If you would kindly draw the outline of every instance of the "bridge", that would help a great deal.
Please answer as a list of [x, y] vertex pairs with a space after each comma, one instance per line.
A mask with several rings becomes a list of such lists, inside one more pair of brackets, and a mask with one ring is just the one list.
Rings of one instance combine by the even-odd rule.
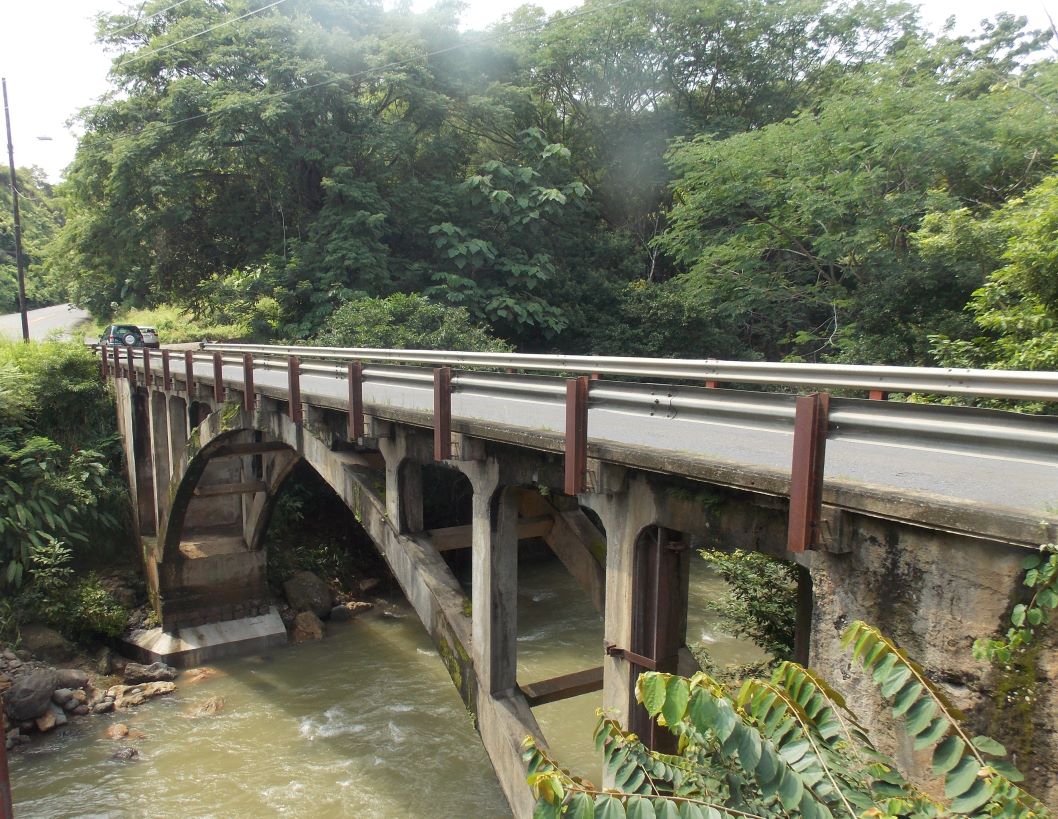
[[[162, 626], [138, 640], [142, 657], [185, 664], [285, 641], [285, 630], [268, 598], [262, 539], [278, 489], [300, 459], [310, 464], [348, 505], [382, 554], [429, 633], [475, 722], [515, 816], [533, 814], [519, 749], [529, 733], [547, 745], [531, 709], [543, 703], [602, 689], [605, 706], [649, 742], [661, 742], [633, 695], [635, 677], [644, 669], [690, 673], [694, 662], [686, 648], [688, 570], [691, 547], [764, 551], [798, 564], [797, 656], [828, 675], [866, 723], [886, 718], [887, 708], [869, 685], [850, 673], [838, 636], [853, 618], [878, 624], [921, 662], [977, 727], [990, 728], [997, 672], [970, 657], [972, 640], [1000, 629], [1020, 592], [1020, 564], [1030, 548], [1058, 540], [1058, 418], [983, 408], [886, 400], [892, 393], [991, 398], [998, 402], [1058, 400], [1058, 373], [477, 353], [205, 344], [199, 352], [103, 349], [101, 374], [112, 380], [151, 596]], [[604, 644], [578, 673], [547, 680], [517, 679], [518, 540], [543, 538], [604, 615]], [[1037, 727], [1032, 776], [1044, 798], [1058, 797], [1058, 701], [1052, 699], [1058, 664], [1041, 659]], [[472, 487], [472, 512], [459, 526], [439, 526], [424, 515], [423, 486], [438, 469], [450, 470]], [[451, 549], [470, 549], [472, 572], [469, 598], [444, 559]], [[914, 771], [925, 762], [894, 738], [889, 749]]]

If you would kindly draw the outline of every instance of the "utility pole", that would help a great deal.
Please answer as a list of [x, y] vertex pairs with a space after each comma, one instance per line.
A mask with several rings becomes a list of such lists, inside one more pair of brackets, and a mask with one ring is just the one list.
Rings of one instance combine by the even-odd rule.
[[2, 78], [2, 83], [9, 163], [13, 215], [16, 264], [18, 287], [18, 299], [23, 341], [29, 342], [29, 331], [26, 301], [24, 267], [21, 238], [21, 227], [16, 176], [13, 154], [13, 144], [6, 82], [6, 78]]

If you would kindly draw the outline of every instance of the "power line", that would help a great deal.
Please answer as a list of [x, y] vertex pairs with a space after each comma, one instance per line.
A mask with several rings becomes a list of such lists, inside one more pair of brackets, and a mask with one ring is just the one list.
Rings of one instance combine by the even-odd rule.
[[229, 19], [197, 33], [168, 44], [159, 48], [135, 54], [118, 65], [122, 67], [143, 58], [151, 56], [168, 50], [198, 37], [272, 8], [287, 0], [275, 0], [270, 4], [246, 13], [238, 17]]
[[141, 19], [138, 14], [142, 13], [143, 6], [147, 0], [144, 0], [144, 4], [141, 4], [140, 10], [137, 15], [137, 19], [132, 23], [108, 33], [108, 36], [112, 36], [136, 27], [139, 23], [148, 21], [152, 19], [168, 12], [191, 1], [192, 0], [181, 0], [161, 10]]
[[[188, 117], [160, 123], [149, 123], [133, 133], [142, 133], [147, 127], [170, 128], [209, 117], [213, 115], [236, 110], [245, 106], [261, 104], [274, 100], [281, 99], [325, 86], [360, 78], [469, 47], [482, 45], [516, 35], [551, 26], [554, 22], [563, 22], [602, 13], [637, 1], [635, 0], [617, 0], [617, 2], [598, 8], [571, 13], [559, 18], [553, 18], [542, 25], [532, 24], [457, 44], [420, 55], [390, 62], [383, 65], [313, 83], [305, 86], [261, 96]], [[120, 137], [114, 136], [105, 142], [113, 142]], [[276, 5], [285, 0], [277, 0]]]

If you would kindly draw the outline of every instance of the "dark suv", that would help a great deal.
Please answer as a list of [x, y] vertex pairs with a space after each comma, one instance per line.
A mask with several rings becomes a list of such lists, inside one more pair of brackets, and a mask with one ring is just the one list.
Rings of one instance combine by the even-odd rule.
[[99, 344], [103, 346], [120, 346], [143, 347], [144, 343], [142, 334], [138, 326], [125, 324], [121, 325], [109, 325], [99, 339]]

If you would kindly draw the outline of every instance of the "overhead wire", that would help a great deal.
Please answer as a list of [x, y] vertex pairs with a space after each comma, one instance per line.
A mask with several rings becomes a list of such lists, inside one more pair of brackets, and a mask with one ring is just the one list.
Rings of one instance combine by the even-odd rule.
[[[148, 123], [131, 135], [142, 133], [149, 127], [171, 128], [251, 105], [262, 104], [326, 86], [361, 78], [473, 46], [479, 46], [538, 29], [545, 29], [557, 22], [564, 22], [605, 12], [630, 4], [637, 0], [618, 0], [605, 6], [570, 13], [560, 18], [552, 18], [542, 24], [533, 24], [501, 31], [469, 41], [465, 41], [444, 48], [351, 73], [296, 88], [255, 97], [209, 111], [175, 120]], [[258, 10], [263, 11], [286, 0], [278, 0], [270, 5]], [[103, 141], [110, 144], [120, 137], [116, 135]], [[122, 66], [131, 63], [131, 59], [118, 64]], [[214, 29], [208, 29], [195, 36], [207, 33]], [[165, 48], [179, 44], [174, 42]]]
[[119, 66], [123, 66], [141, 59], [163, 52], [201, 36], [277, 6], [288, 0], [275, 0], [270, 4], [246, 13], [237, 17], [225, 20], [211, 27], [158, 48], [144, 52], [139, 52], [120, 62]]
[[122, 33], [130, 29], [134, 28], [142, 22], [145, 22], [168, 12], [191, 1], [192, 0], [181, 0], [159, 11], [142, 18], [138, 16], [141, 13], [146, 1], [141, 5], [135, 21], [120, 28], [107, 33], [111, 36]]

